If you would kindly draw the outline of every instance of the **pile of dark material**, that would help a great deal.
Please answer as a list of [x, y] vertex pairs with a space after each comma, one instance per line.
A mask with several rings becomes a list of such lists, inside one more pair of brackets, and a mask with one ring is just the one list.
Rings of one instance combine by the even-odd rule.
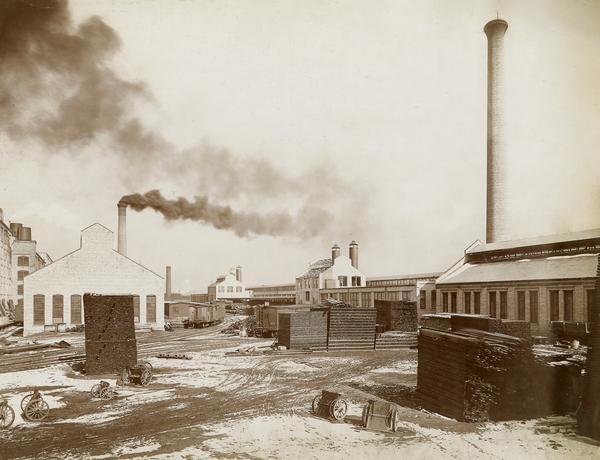
[[451, 321], [450, 315], [446, 314], [428, 314], [426, 315], [422, 315], [420, 319], [420, 323], [421, 327], [426, 328], [434, 329], [444, 331], [448, 331], [452, 330]]
[[404, 301], [397, 301], [383, 300], [375, 299], [375, 307], [377, 314], [376, 319], [378, 324], [383, 325], [385, 331], [391, 331], [416, 332], [418, 327], [418, 318], [416, 302]]
[[328, 333], [328, 350], [373, 350], [375, 343], [376, 315], [376, 310], [369, 308], [351, 308], [339, 306], [329, 308]]
[[289, 349], [327, 349], [327, 321], [328, 315], [326, 309], [322, 308], [308, 311], [300, 311], [292, 313], [288, 312], [279, 314], [278, 344], [286, 346]]
[[588, 345], [590, 337], [588, 326], [588, 323], [583, 322], [561, 321], [553, 321], [551, 324], [551, 331], [554, 339], [561, 340], [571, 341], [575, 339], [579, 341], [582, 344]]
[[421, 326], [423, 327], [445, 331], [458, 331], [464, 329], [476, 329], [488, 332], [503, 334], [530, 340], [531, 334], [530, 323], [526, 321], [500, 319], [484, 315], [478, 315], [451, 313], [440, 313], [438, 314], [423, 315], [421, 318]]
[[586, 367], [586, 379], [584, 383], [584, 389], [581, 409], [578, 413], [579, 432], [584, 435], [600, 441], [600, 333], [600, 255], [599, 257], [597, 271], [596, 286], [593, 294], [589, 346]]
[[255, 316], [249, 316], [249, 317], [236, 321], [232, 323], [225, 328], [219, 332], [223, 334], [235, 335], [239, 335], [240, 331], [245, 330], [248, 337], [256, 335], [257, 322]]
[[84, 303], [85, 325], [86, 371], [88, 375], [115, 373], [125, 368], [135, 366], [137, 362], [137, 350], [134, 326], [134, 318], [133, 295], [116, 296], [85, 294], [83, 298]]
[[463, 329], [453, 332], [422, 328], [419, 334], [418, 349], [418, 392], [425, 408], [459, 420], [470, 421], [494, 421], [533, 418], [553, 414], [563, 414], [576, 410], [578, 382], [581, 372], [580, 364], [565, 362], [559, 365], [537, 362], [528, 341], [506, 335], [473, 329]]

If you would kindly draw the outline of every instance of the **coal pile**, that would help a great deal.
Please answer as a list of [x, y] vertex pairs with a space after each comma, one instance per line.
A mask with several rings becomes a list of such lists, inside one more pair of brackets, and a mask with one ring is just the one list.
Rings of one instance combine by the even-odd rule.
[[329, 311], [328, 332], [328, 350], [373, 350], [375, 345], [376, 319], [376, 310], [369, 308], [340, 307], [331, 307]]
[[416, 302], [406, 301], [394, 301], [375, 299], [375, 308], [377, 312], [377, 324], [384, 325], [384, 331], [416, 332], [418, 327], [418, 318]]
[[326, 309], [314, 309], [309, 311], [288, 312], [279, 314], [278, 344], [286, 346], [289, 349], [327, 349], [327, 320], [328, 314]]
[[90, 375], [116, 373], [127, 367], [131, 367], [137, 365], [137, 350], [134, 325], [134, 315], [133, 296], [129, 295], [105, 295], [85, 294], [83, 298], [84, 303], [85, 327], [86, 373]]
[[567, 362], [546, 364], [537, 362], [528, 341], [507, 335], [472, 329], [464, 329], [457, 332], [449, 332], [422, 328], [419, 334], [418, 353], [418, 393], [426, 409], [460, 420], [475, 422], [526, 419], [555, 414], [564, 414], [576, 410], [578, 384], [581, 373], [581, 365]]

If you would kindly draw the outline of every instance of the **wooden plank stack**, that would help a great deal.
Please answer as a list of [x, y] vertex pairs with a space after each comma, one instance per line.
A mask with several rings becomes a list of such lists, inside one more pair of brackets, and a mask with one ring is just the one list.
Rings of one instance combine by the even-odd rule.
[[408, 301], [396, 301], [375, 299], [375, 308], [377, 311], [377, 324], [382, 324], [384, 327], [384, 331], [391, 331], [416, 332], [418, 328], [418, 316], [416, 302]]
[[90, 375], [116, 373], [127, 367], [131, 367], [137, 365], [137, 350], [134, 325], [134, 317], [133, 296], [129, 295], [112, 296], [108, 295], [85, 294], [83, 299], [84, 303], [85, 325], [86, 373]]
[[340, 307], [331, 307], [329, 311], [328, 334], [328, 350], [373, 350], [375, 346], [376, 310], [371, 308]]
[[384, 333], [376, 335], [375, 346], [376, 350], [408, 348], [416, 348], [418, 343], [417, 332], [405, 332], [389, 331]]
[[279, 320], [278, 343], [285, 346], [289, 349], [304, 349], [323, 350], [327, 348], [327, 311], [323, 309], [316, 310], [281, 313], [279, 315]]

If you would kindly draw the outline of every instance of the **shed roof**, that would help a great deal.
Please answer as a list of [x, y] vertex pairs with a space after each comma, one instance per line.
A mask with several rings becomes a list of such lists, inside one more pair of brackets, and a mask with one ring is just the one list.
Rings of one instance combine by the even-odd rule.
[[526, 259], [488, 263], [466, 263], [443, 275], [436, 281], [437, 285], [468, 283], [477, 283], [546, 280], [592, 278], [596, 276], [598, 261], [598, 254], [579, 254], [581, 255], [551, 257], [536, 259]]

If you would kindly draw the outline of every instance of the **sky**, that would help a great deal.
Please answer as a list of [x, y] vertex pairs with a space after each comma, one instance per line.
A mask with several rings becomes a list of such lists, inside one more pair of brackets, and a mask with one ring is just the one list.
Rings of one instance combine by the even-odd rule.
[[[208, 284], [231, 267], [241, 264], [247, 285], [290, 282], [313, 260], [329, 256], [332, 244], [338, 243], [346, 255], [351, 239], [359, 243], [359, 267], [367, 277], [442, 271], [459, 259], [470, 242], [485, 239], [486, 93], [487, 45], [482, 26], [498, 15], [510, 23], [505, 37], [507, 149], [510, 153], [511, 238], [566, 232], [600, 227], [600, 2], [594, 1], [332, 1], [79, 0], [58, 4], [71, 19], [60, 22], [65, 34], [74, 34], [84, 53], [67, 59], [62, 45], [42, 51], [33, 46], [5, 51], [0, 89], [14, 96], [14, 102], [0, 119], [0, 204], [7, 220], [30, 226], [40, 249], [56, 259], [78, 247], [80, 230], [97, 221], [117, 232], [117, 203], [122, 196], [160, 190], [169, 219], [152, 209], [128, 210], [128, 256], [161, 274], [171, 264], [174, 290], [204, 292]], [[10, 29], [10, 16], [0, 11], [0, 32]], [[177, 220], [173, 212], [198, 219]]]

